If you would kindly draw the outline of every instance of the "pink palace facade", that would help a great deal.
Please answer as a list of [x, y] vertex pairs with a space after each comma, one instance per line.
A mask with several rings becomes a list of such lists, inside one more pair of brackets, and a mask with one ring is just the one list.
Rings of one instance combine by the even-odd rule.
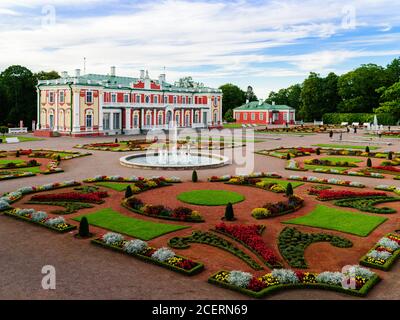
[[166, 82], [165, 74], [161, 74], [157, 80], [150, 79], [147, 71], [141, 70], [138, 78], [117, 76], [115, 71], [115, 67], [111, 67], [110, 73], [106, 75], [93, 74], [81, 75], [80, 70], [75, 70], [75, 76], [70, 76], [64, 71], [60, 79], [39, 81], [37, 88], [37, 118], [36, 135], [50, 135], [55, 132], [64, 135], [80, 136], [95, 135], [138, 134], [153, 129], [169, 129], [173, 127], [184, 128], [202, 128], [219, 127], [222, 123], [222, 90], [210, 88], [194, 82], [180, 82], [173, 85]]

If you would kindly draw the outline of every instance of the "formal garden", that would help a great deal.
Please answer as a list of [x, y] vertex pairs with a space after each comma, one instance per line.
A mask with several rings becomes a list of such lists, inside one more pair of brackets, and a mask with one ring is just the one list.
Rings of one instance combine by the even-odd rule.
[[[399, 228], [400, 193], [398, 188], [389, 186], [374, 190], [356, 182], [344, 183], [329, 181], [325, 182], [284, 177], [274, 172], [255, 172], [248, 175], [234, 176], [230, 175], [202, 177], [193, 172], [191, 181], [184, 181], [177, 177], [152, 176], [148, 178], [137, 176], [124, 177], [100, 175], [80, 181], [67, 181], [19, 188], [0, 197], [0, 212], [5, 216], [42, 227], [44, 232], [69, 233], [65, 241], [89, 241], [100, 250], [111, 250], [179, 273], [183, 276], [196, 277], [211, 284], [240, 292], [251, 297], [261, 298], [278, 291], [295, 288], [310, 289], [324, 289], [355, 296], [366, 296], [391, 268], [400, 254], [400, 234], [395, 231]], [[360, 166], [367, 158], [362, 154], [331, 155], [324, 150], [318, 156], [321, 165], [351, 167]], [[50, 159], [56, 155], [44, 157], [45, 151], [34, 151], [25, 157], [44, 155], [39, 159]], [[310, 150], [297, 150], [303, 154], [300, 159], [317, 156]], [[389, 161], [374, 155], [368, 155], [375, 161]], [[296, 151], [289, 149], [287, 153], [296, 158]], [[70, 155], [59, 153], [60, 157]], [[385, 280], [378, 286], [385, 286]]]
[[0, 181], [5, 180], [29, 177], [39, 174], [43, 174], [45, 175], [64, 172], [61, 162], [68, 160], [90, 155], [90, 153], [83, 153], [72, 151], [64, 151], [46, 150], [42, 149], [38, 150], [26, 149], [18, 149], [20, 150], [4, 151], [0, 151]]

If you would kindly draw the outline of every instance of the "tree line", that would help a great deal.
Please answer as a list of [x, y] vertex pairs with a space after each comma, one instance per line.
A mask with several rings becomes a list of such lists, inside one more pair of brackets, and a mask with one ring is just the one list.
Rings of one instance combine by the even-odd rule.
[[3, 126], [14, 127], [19, 126], [19, 121], [24, 120], [24, 126], [30, 127], [33, 119], [36, 119], [37, 105], [36, 87], [38, 80], [47, 80], [56, 79], [60, 77], [56, 71], [45, 72], [45, 71], [34, 73], [27, 68], [19, 65], [14, 65], [9, 67], [0, 73], [0, 125]]
[[[296, 118], [306, 121], [321, 120], [324, 114], [331, 113], [366, 113], [389, 114], [400, 120], [400, 58], [396, 58], [385, 67], [374, 64], [365, 64], [351, 71], [339, 76], [332, 72], [325, 77], [312, 71], [302, 83], [293, 85], [275, 92], [270, 92], [266, 102], [291, 106], [296, 109]], [[223, 107], [226, 121], [230, 118], [231, 110], [245, 103], [244, 92], [239, 88], [231, 84], [227, 84], [220, 87], [223, 92]]]

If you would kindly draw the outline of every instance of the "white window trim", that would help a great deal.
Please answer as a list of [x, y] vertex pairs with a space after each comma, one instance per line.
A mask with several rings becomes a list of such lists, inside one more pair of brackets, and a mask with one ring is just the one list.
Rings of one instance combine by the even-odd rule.
[[50, 103], [54, 103], [54, 92], [50, 91], [49, 93], [48, 102]]
[[178, 102], [178, 97], [177, 96], [173, 96], [173, 104], [177, 104]]
[[[61, 103], [65, 103], [65, 93], [64, 91], [60, 91], [59, 94], [59, 102]], [[62, 100], [61, 98], [62, 96]]]
[[[129, 95], [130, 94], [126, 93], [124, 95], [124, 103], [129, 103], [130, 102], [129, 99]], [[127, 96], [128, 99], [126, 99]], [[126, 100], [128, 101], [125, 101]]]
[[[117, 101], [117, 94], [115, 93], [111, 93], [111, 103], [116, 103]], [[115, 99], [112, 98], [115, 97]]]
[[244, 113], [243, 116], [243, 120], [247, 120], [247, 113]]
[[256, 117], [255, 118], [255, 114], [253, 111], [251, 114], [251, 120], [254, 121]]

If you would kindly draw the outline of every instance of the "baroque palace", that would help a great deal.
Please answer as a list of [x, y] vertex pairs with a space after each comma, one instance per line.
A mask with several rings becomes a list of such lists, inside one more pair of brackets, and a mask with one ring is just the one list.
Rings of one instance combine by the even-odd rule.
[[222, 123], [222, 91], [218, 89], [213, 89], [187, 79], [177, 82], [173, 85], [166, 82], [165, 74], [161, 74], [157, 80], [150, 79], [147, 71], [141, 70], [139, 78], [116, 76], [116, 67], [111, 67], [110, 73], [106, 75], [90, 74], [81, 75], [80, 69], [75, 70], [75, 76], [70, 76], [64, 71], [60, 79], [39, 81], [37, 88], [37, 116], [36, 135], [51, 135], [57, 132], [62, 135], [82, 136], [93, 135], [138, 134], [153, 129], [169, 129], [173, 127], [184, 128], [202, 128], [219, 127]]

